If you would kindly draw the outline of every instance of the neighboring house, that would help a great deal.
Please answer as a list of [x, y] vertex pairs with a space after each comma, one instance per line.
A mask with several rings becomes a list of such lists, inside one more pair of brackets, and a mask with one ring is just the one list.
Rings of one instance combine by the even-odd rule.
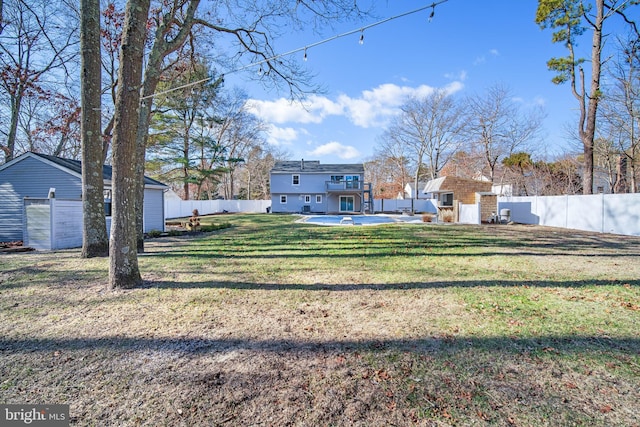
[[[82, 200], [81, 161], [66, 159], [48, 155], [28, 152], [0, 166], [0, 241], [17, 241], [24, 240], [23, 229], [25, 222], [23, 217], [25, 198], [42, 199], [53, 197], [57, 199]], [[144, 231], [159, 230], [164, 231], [164, 192], [167, 186], [155, 180], [145, 177], [144, 208]], [[110, 224], [111, 206], [111, 167], [104, 165], [103, 170], [105, 197], [105, 214], [107, 218], [107, 223]]]
[[404, 197], [402, 197], [406, 199], [421, 198], [426, 198], [426, 195], [419, 190], [425, 188], [426, 184], [426, 182], [418, 182], [418, 190], [417, 194], [414, 190], [414, 182], [410, 182], [405, 185], [404, 192]]
[[322, 164], [318, 161], [302, 161], [284, 161], [276, 162], [270, 174], [270, 183], [272, 206], [272, 212], [281, 213], [364, 213], [372, 210], [372, 195], [370, 183], [364, 183], [364, 164]]

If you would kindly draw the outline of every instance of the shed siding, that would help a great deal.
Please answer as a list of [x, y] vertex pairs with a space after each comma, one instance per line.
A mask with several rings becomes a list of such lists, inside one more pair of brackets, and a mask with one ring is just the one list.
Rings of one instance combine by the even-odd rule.
[[56, 198], [77, 199], [81, 197], [82, 188], [80, 178], [69, 174], [59, 169], [32, 158], [28, 157], [9, 168], [0, 171], [0, 241], [6, 241], [23, 240], [23, 201], [25, 197], [40, 198], [47, 198], [49, 190], [53, 186], [56, 190]]

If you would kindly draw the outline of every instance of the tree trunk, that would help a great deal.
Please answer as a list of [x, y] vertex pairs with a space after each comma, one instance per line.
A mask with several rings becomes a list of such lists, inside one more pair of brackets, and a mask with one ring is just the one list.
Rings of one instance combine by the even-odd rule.
[[83, 225], [83, 244], [81, 256], [85, 258], [108, 256], [108, 239], [106, 229], [104, 202], [103, 156], [101, 134], [101, 73], [100, 30], [100, 5], [99, 0], [81, 0], [81, 53], [82, 65], [81, 69], [82, 135], [82, 175]]
[[616, 184], [612, 192], [618, 194], [628, 192], [627, 179], [627, 171], [628, 173], [627, 164], [627, 157], [623, 154], [618, 156], [616, 169], [616, 173], [617, 177]]
[[11, 105], [11, 110], [10, 125], [6, 144], [3, 148], [5, 155], [5, 163], [10, 161], [14, 158], [15, 152], [15, 143], [17, 136], [17, 131], [24, 90], [24, 86], [19, 85], [14, 96], [12, 94]]
[[110, 288], [129, 288], [141, 283], [136, 247], [136, 142], [140, 96], [140, 90], [142, 83], [142, 64], [144, 49], [146, 23], [150, 4], [150, 0], [129, 0], [126, 7], [125, 19], [120, 56], [119, 82], [116, 99], [113, 144], [113, 210], [110, 243], [110, 257], [109, 284]]
[[584, 148], [585, 168], [583, 179], [583, 194], [592, 194], [594, 183], [594, 145], [596, 126], [597, 111], [600, 95], [601, 60], [602, 42], [602, 27], [604, 20], [604, 0], [596, 0], [596, 17], [592, 41], [592, 46], [590, 95], [588, 98], [588, 106], [586, 120], [586, 125], [582, 138]]

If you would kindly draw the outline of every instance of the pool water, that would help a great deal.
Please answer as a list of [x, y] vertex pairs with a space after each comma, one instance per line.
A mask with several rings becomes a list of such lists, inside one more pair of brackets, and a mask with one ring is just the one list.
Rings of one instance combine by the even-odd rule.
[[[397, 220], [391, 217], [385, 216], [359, 215], [315, 215], [304, 217], [301, 222], [318, 225], [373, 225], [386, 224], [398, 222]], [[352, 218], [352, 222], [344, 219], [345, 218]]]

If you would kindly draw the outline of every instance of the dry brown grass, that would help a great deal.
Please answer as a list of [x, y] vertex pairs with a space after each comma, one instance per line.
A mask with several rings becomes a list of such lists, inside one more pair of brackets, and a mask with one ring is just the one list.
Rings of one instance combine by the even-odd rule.
[[293, 224], [285, 217], [231, 217], [234, 227], [201, 239], [178, 237], [151, 240], [140, 261], [146, 283], [142, 289], [105, 292], [107, 260], [79, 260], [77, 251], [0, 255], [0, 400], [7, 403], [70, 403], [73, 425], [518, 425], [637, 425], [640, 408], [640, 306], [639, 239], [521, 226], [456, 227], [431, 225], [325, 228]]

